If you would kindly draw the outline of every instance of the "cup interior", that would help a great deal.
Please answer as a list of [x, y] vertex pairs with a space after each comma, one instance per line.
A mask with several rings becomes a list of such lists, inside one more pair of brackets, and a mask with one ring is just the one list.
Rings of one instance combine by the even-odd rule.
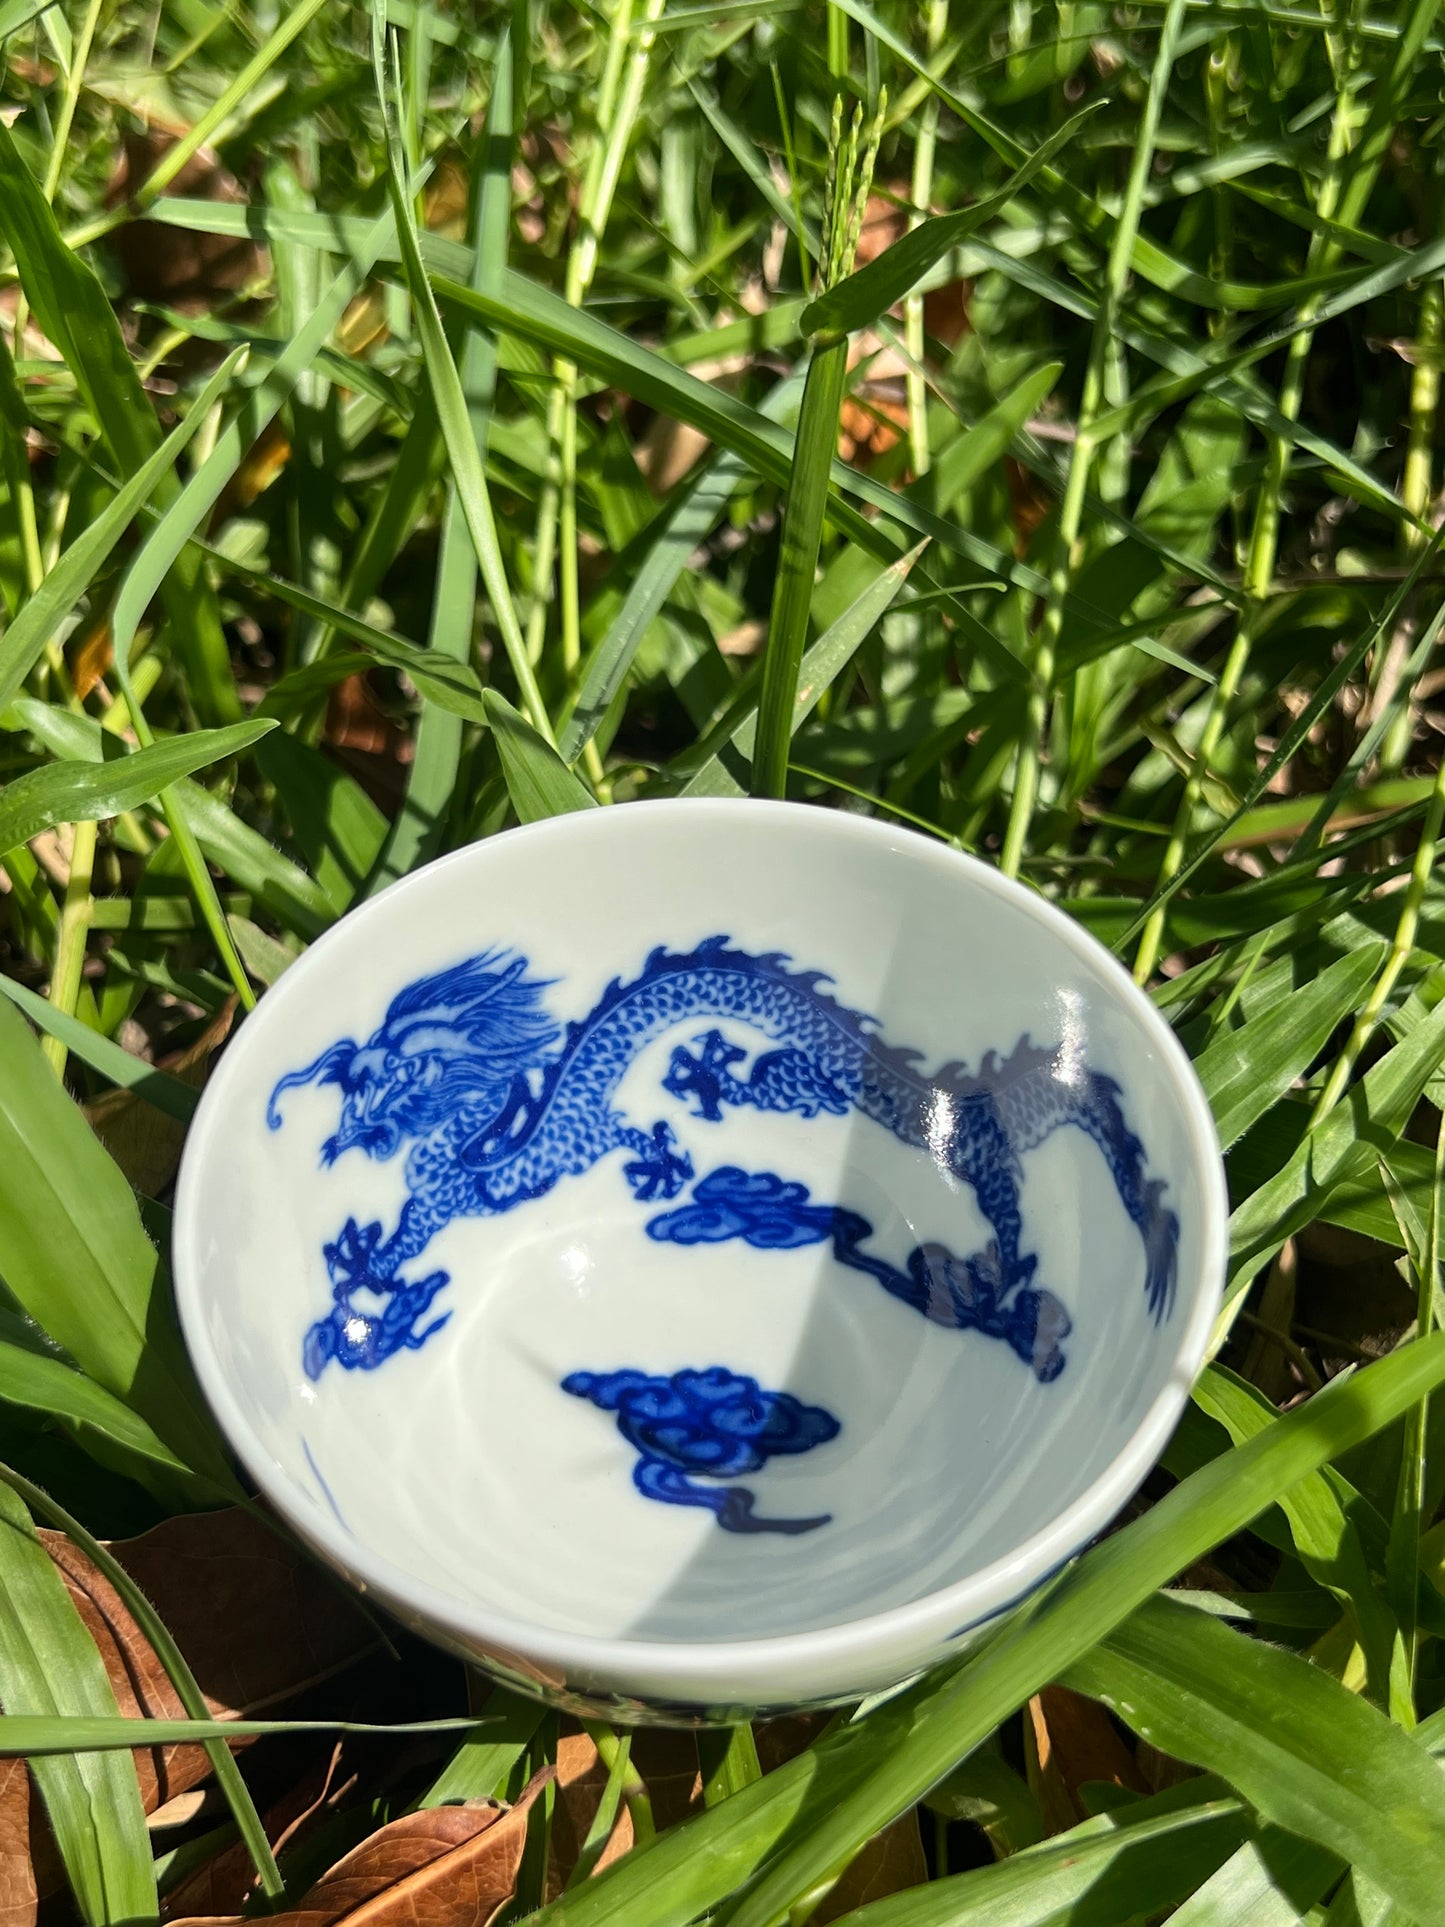
[[695, 805], [604, 810], [493, 840], [430, 867], [347, 918], [267, 993], [212, 1079], [187, 1151], [178, 1212], [178, 1276], [186, 1334], [221, 1421], [265, 1488], [299, 1526], [361, 1577], [452, 1602], [458, 1619], [549, 1635], [688, 1643], [773, 1638], [856, 1622], [992, 1575], [961, 1621], [999, 1609], [1103, 1525], [1148, 1468], [1127, 1456], [1161, 1399], [1184, 1396], [1217, 1295], [1216, 1154], [1183, 1053], [1105, 953], [1018, 887], [913, 835], [805, 809]]

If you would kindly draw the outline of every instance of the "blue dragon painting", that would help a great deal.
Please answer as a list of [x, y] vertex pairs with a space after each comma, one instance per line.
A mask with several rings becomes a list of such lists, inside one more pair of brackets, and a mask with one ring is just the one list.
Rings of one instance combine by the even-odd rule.
[[[834, 999], [821, 972], [792, 969], [782, 954], [753, 954], [716, 935], [683, 952], [654, 949], [632, 981], [613, 980], [589, 1015], [561, 1030], [545, 1008], [549, 982], [531, 975], [526, 957], [493, 949], [406, 986], [365, 1044], [345, 1038], [275, 1084], [266, 1116], [278, 1130], [286, 1091], [320, 1082], [341, 1090], [339, 1128], [321, 1147], [327, 1165], [351, 1150], [382, 1161], [407, 1148], [407, 1199], [392, 1232], [350, 1218], [324, 1250], [334, 1303], [306, 1332], [302, 1363], [313, 1380], [331, 1363], [371, 1371], [403, 1349], [420, 1349], [448, 1320], [432, 1306], [450, 1278], [440, 1269], [413, 1275], [429, 1244], [453, 1218], [510, 1212], [615, 1153], [639, 1203], [679, 1203], [646, 1221], [650, 1238], [685, 1245], [739, 1240], [760, 1251], [819, 1244], [932, 1322], [999, 1338], [1046, 1383], [1063, 1370], [1070, 1317], [1058, 1297], [1033, 1281], [1038, 1261], [1022, 1249], [1021, 1159], [1059, 1127], [1076, 1126], [1096, 1143], [1144, 1249], [1146, 1302], [1157, 1322], [1169, 1314], [1175, 1293], [1179, 1224], [1124, 1117], [1114, 1080], [1024, 1036], [1005, 1060], [990, 1051], [975, 1072], [956, 1062], [926, 1072], [918, 1052], [887, 1043], [874, 1020]], [[722, 1166], [700, 1177], [665, 1120], [640, 1126], [620, 1110], [615, 1094], [642, 1049], [689, 1021], [707, 1027], [673, 1050], [662, 1084], [705, 1127], [735, 1106], [807, 1118], [856, 1110], [969, 1185], [994, 1235], [984, 1250], [962, 1257], [940, 1242], [919, 1244], [898, 1263], [865, 1247], [874, 1228], [865, 1216], [777, 1174]], [[616, 1375], [575, 1374], [568, 1388], [617, 1413], [625, 1436], [632, 1421]], [[713, 1503], [667, 1490], [688, 1468], [646, 1451], [650, 1495], [680, 1503]], [[750, 1506], [714, 1507], [722, 1524], [743, 1531]], [[731, 1032], [740, 1029], [758, 1040], [750, 1052]]]

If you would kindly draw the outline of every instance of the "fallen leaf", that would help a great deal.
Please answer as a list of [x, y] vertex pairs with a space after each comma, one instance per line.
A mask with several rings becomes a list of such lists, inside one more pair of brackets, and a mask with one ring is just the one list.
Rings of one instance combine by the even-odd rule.
[[1131, 1749], [1118, 1732], [1104, 1706], [1068, 1689], [1051, 1685], [1030, 1700], [1025, 1730], [1029, 1780], [1050, 1834], [1062, 1833], [1089, 1816], [1089, 1808], [1079, 1797], [1079, 1787], [1091, 1782], [1110, 1782], [1142, 1794], [1149, 1790]]
[[[130, 220], [114, 230], [109, 237], [130, 294], [143, 299], [166, 302], [189, 314], [203, 311], [264, 276], [268, 256], [253, 240], [190, 231], [152, 220]], [[175, 134], [152, 129], [127, 133], [107, 194], [108, 206], [120, 206], [142, 185], [175, 141]], [[238, 179], [226, 169], [212, 150], [203, 147], [187, 161], [166, 190], [170, 195], [232, 203], [243, 203], [247, 197]]]
[[[241, 1911], [257, 1889], [257, 1874], [247, 1846], [238, 1839], [220, 1850], [167, 1894], [164, 1908], [168, 1918], [189, 1916], [224, 1917]], [[355, 1773], [337, 1774], [344, 1749], [340, 1743], [262, 1816], [263, 1828], [275, 1854], [294, 1843], [311, 1822], [328, 1811], [357, 1783]]]
[[1047, 515], [1052, 504], [1052, 498], [1042, 482], [1013, 458], [1005, 455], [1004, 470], [1014, 534], [1015, 553], [1021, 557], [1026, 553], [1029, 543]]
[[[113, 1543], [109, 1549], [155, 1607], [189, 1664], [212, 1712], [220, 1718], [258, 1713], [340, 1670], [377, 1642], [373, 1629], [318, 1567], [239, 1507], [218, 1512], [178, 1516], [135, 1539]], [[182, 1718], [185, 1711], [159, 1659], [112, 1586], [64, 1534], [47, 1530], [40, 1533], [103, 1657], [122, 1714]], [[198, 1746], [140, 1750], [134, 1755], [147, 1812], [206, 1778], [211, 1766]]]
[[367, 671], [344, 678], [329, 693], [322, 744], [334, 753], [335, 761], [352, 776], [387, 815], [394, 814], [400, 802], [405, 780], [403, 771], [415, 752], [411, 736], [387, 712], [368, 686]]
[[336, 331], [337, 344], [346, 354], [358, 357], [385, 341], [389, 334], [386, 293], [380, 285], [372, 284], [361, 291], [348, 306]]
[[1295, 1241], [1288, 1238], [1269, 1268], [1264, 1287], [1254, 1302], [1252, 1330], [1240, 1373], [1274, 1404], [1281, 1405], [1300, 1390], [1302, 1381], [1293, 1368], [1287, 1343], [1280, 1343], [1280, 1335], [1288, 1340], [1295, 1313], [1296, 1257]]
[[445, 156], [436, 164], [423, 192], [423, 223], [429, 231], [460, 241], [465, 236], [470, 184], [468, 171], [452, 156]]
[[703, 1790], [695, 1734], [683, 1729], [639, 1728], [633, 1733], [632, 1762], [646, 1786], [657, 1830], [662, 1831], [701, 1811]]
[[[86, 1114], [94, 1130], [134, 1188], [146, 1197], [158, 1197], [175, 1175], [188, 1126], [153, 1107], [131, 1090], [119, 1088], [107, 1092], [86, 1107]], [[158, 1065], [198, 1090], [205, 1081], [213, 1055], [229, 1036], [238, 1001], [231, 996], [199, 1038], [187, 1050], [161, 1058]]]
[[30, 1832], [31, 1785], [24, 1761], [13, 1759], [0, 1762], [0, 1927], [33, 1927], [37, 1911], [37, 1884], [31, 1861]]
[[[581, 1732], [565, 1734], [558, 1741], [556, 1768], [556, 1798], [551, 1821], [544, 1899], [549, 1900], [562, 1892], [570, 1878], [597, 1813], [608, 1778], [608, 1771], [589, 1736]], [[610, 1864], [632, 1847], [635, 1832], [625, 1802], [620, 1804], [609, 1838], [594, 1866], [594, 1872]]]
[[111, 666], [113, 659], [113, 640], [109, 618], [106, 614], [83, 625], [71, 639], [67, 652], [71, 663], [72, 678], [77, 699], [83, 701], [91, 694]]
[[[564, 1732], [559, 1741], [557, 1757], [557, 1796], [552, 1818], [545, 1898], [552, 1899], [566, 1886], [596, 1815], [609, 1774], [586, 1733]], [[686, 1730], [638, 1728], [632, 1732], [631, 1767], [646, 1789], [656, 1830], [663, 1832], [702, 1808], [702, 1782], [694, 1736]], [[624, 1802], [594, 1872], [611, 1863], [633, 1845], [633, 1824]]]
[[826, 1927], [827, 1923], [841, 1919], [866, 1904], [926, 1883], [928, 1872], [921, 1839], [917, 1808], [903, 1815], [866, 1844], [809, 1918], [810, 1927]]
[[637, 465], [653, 494], [660, 498], [668, 494], [691, 469], [710, 445], [710, 439], [700, 431], [669, 416], [655, 415], [634, 450]]
[[239, 1716], [257, 1714], [332, 1676], [378, 1644], [378, 1633], [340, 1585], [299, 1548], [240, 1507], [170, 1519], [145, 1534], [108, 1548], [155, 1606], [188, 1661], [209, 1702]]
[[219, 530], [230, 517], [244, 511], [283, 473], [292, 453], [290, 438], [279, 418], [268, 424], [249, 448], [219, 498], [210, 518], [209, 528], [212, 533]]
[[[491, 1802], [444, 1806], [409, 1814], [382, 1827], [346, 1856], [291, 1909], [267, 1916], [272, 1927], [395, 1927], [486, 1927], [513, 1896], [526, 1838], [528, 1807], [552, 1773], [550, 1769], [535, 1778], [516, 1805], [507, 1810]], [[177, 1927], [228, 1927], [238, 1916], [188, 1916]]]

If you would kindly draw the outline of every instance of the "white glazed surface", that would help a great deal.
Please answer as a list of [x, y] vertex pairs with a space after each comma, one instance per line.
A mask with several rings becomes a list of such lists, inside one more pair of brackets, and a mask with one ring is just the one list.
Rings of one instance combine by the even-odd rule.
[[[888, 1685], [938, 1658], [1085, 1545], [1127, 1501], [1166, 1443], [1200, 1363], [1221, 1290], [1226, 1206], [1218, 1151], [1203, 1094], [1169, 1029], [1098, 944], [1020, 886], [911, 832], [798, 805], [697, 802], [600, 809], [505, 834], [428, 867], [347, 917], [266, 995], [211, 1079], [185, 1152], [175, 1219], [176, 1284], [187, 1343], [222, 1427], [269, 1497], [318, 1549], [423, 1631], [550, 1691], [652, 1704], [744, 1707], [820, 1701]], [[838, 1002], [876, 1017], [883, 1039], [919, 1050], [923, 1069], [1010, 1052], [1021, 1037], [1070, 1048], [1119, 1084], [1124, 1113], [1179, 1220], [1178, 1297], [1157, 1325], [1145, 1300], [1145, 1255], [1096, 1144], [1079, 1129], [1060, 1129], [1022, 1159], [1023, 1248], [1072, 1318], [1063, 1372], [1046, 1384], [999, 1338], [933, 1324], [817, 1243], [791, 1250], [653, 1242], [643, 1227], [666, 1203], [638, 1203], [614, 1154], [505, 1214], [454, 1218], [407, 1271], [451, 1274], [433, 1309], [446, 1327], [371, 1370], [301, 1370], [304, 1333], [332, 1302], [322, 1249], [349, 1216], [391, 1230], [407, 1197], [406, 1150], [382, 1162], [353, 1149], [323, 1169], [318, 1150], [338, 1124], [340, 1093], [325, 1083], [287, 1092], [280, 1131], [265, 1124], [272, 1087], [342, 1037], [369, 1038], [404, 985], [501, 945], [527, 957], [558, 1020], [584, 1018], [613, 977], [635, 978], [654, 945], [678, 952], [724, 932], [736, 947], [828, 973]], [[871, 1219], [870, 1245], [897, 1264], [922, 1240], [979, 1252], [992, 1236], [970, 1188], [857, 1111], [809, 1118], [737, 1108], [710, 1123], [661, 1087], [671, 1049], [706, 1027], [694, 1020], [637, 1055], [617, 1104], [644, 1129], [665, 1119], [700, 1176], [724, 1164], [776, 1172]], [[710, 1511], [648, 1500], [631, 1482], [636, 1455], [610, 1413], [559, 1389], [567, 1373], [633, 1367], [659, 1375], [720, 1364], [835, 1414], [842, 1430], [807, 1453], [774, 1459], [745, 1480], [765, 1517], [828, 1516], [828, 1524], [797, 1534], [724, 1532]]]

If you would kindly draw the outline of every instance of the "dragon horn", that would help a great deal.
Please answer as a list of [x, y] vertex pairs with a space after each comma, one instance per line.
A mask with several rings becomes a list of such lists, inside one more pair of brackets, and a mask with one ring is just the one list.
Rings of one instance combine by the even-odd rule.
[[517, 980], [527, 967], [527, 957], [519, 956], [508, 963], [504, 969], [494, 975], [494, 980], [468, 1002], [479, 1004], [486, 1001]]
[[285, 1090], [306, 1086], [317, 1081], [337, 1081], [335, 1074], [339, 1066], [344, 1065], [355, 1054], [357, 1047], [353, 1040], [345, 1039], [331, 1046], [323, 1052], [304, 1070], [284, 1074], [274, 1086], [267, 1108], [267, 1122], [271, 1130], [279, 1130], [282, 1120], [277, 1100]]

